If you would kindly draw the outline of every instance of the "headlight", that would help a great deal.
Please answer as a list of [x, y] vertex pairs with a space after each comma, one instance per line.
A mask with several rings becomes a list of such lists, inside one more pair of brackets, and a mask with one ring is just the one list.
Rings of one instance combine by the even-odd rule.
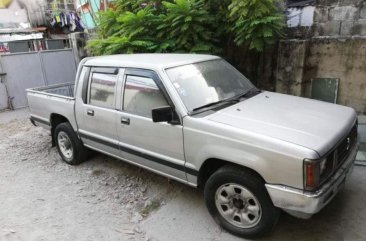
[[327, 158], [325, 158], [321, 160], [320, 163], [320, 175], [322, 175], [325, 171], [326, 170]]

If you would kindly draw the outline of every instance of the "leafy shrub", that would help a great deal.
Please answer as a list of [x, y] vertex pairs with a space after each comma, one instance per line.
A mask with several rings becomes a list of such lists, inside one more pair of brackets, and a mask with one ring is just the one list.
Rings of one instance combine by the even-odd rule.
[[248, 44], [250, 49], [254, 49], [261, 52], [266, 44], [271, 44], [278, 36], [282, 36], [282, 30], [284, 26], [284, 18], [274, 3], [275, 0], [232, 0], [232, 2], [229, 6], [231, 20], [233, 21], [234, 25], [231, 29], [234, 35], [234, 41], [237, 45]]
[[282, 15], [278, 11], [273, 0], [173, 0], [169, 1], [153, 0], [116, 0], [114, 9], [110, 9], [104, 12], [100, 12], [98, 19], [98, 38], [89, 41], [87, 47], [92, 54], [97, 55], [124, 53], [161, 52], [183, 52], [206, 53], [218, 53], [221, 47], [232, 40], [238, 45], [248, 44], [249, 48], [262, 52], [264, 45], [271, 43], [277, 36], [281, 36], [281, 31], [284, 21]]
[[212, 31], [211, 30], [214, 22], [213, 18], [207, 10], [203, 1], [201, 0], [192, 1], [188, 0], [175, 0], [174, 4], [164, 0], [163, 4], [166, 9], [166, 14], [161, 17], [162, 22], [158, 27], [159, 32], [158, 37], [170, 40], [170, 50], [177, 52], [218, 52], [215, 43], [217, 42]]

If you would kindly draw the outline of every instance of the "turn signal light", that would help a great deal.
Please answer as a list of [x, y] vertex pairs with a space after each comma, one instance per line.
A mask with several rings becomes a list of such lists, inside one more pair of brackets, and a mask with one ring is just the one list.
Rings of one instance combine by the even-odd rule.
[[309, 160], [305, 160], [304, 165], [304, 175], [305, 189], [310, 191], [313, 190], [318, 187], [319, 183], [320, 171], [320, 167], [319, 162]]
[[315, 166], [313, 163], [307, 163], [306, 166], [306, 186], [307, 188], [311, 188], [311, 189], [315, 187], [315, 182], [314, 178], [315, 180], [314, 174], [315, 170], [314, 172]]

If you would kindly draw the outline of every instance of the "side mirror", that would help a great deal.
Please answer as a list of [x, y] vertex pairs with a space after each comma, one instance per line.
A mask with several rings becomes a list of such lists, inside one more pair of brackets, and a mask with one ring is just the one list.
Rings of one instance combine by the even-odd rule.
[[164, 107], [160, 107], [153, 109], [152, 110], [152, 118], [153, 122], [166, 122], [171, 123], [173, 120], [173, 109], [169, 106], [162, 106]]

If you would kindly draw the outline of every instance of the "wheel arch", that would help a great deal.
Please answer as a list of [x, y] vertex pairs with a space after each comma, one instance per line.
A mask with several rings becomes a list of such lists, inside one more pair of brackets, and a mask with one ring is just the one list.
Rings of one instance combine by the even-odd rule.
[[56, 113], [52, 113], [50, 116], [51, 134], [52, 142], [52, 146], [55, 146], [56, 144], [54, 136], [54, 133], [57, 126], [62, 123], [69, 123], [71, 124], [69, 120], [64, 116]]
[[263, 183], [265, 183], [265, 179], [258, 172], [251, 168], [229, 161], [223, 159], [215, 158], [209, 158], [204, 161], [199, 170], [198, 176], [197, 179], [197, 184], [198, 188], [204, 188], [205, 185], [210, 176], [219, 169], [224, 166], [230, 165], [233, 166], [240, 168], [252, 173], [252, 174], [257, 176], [261, 179]]

